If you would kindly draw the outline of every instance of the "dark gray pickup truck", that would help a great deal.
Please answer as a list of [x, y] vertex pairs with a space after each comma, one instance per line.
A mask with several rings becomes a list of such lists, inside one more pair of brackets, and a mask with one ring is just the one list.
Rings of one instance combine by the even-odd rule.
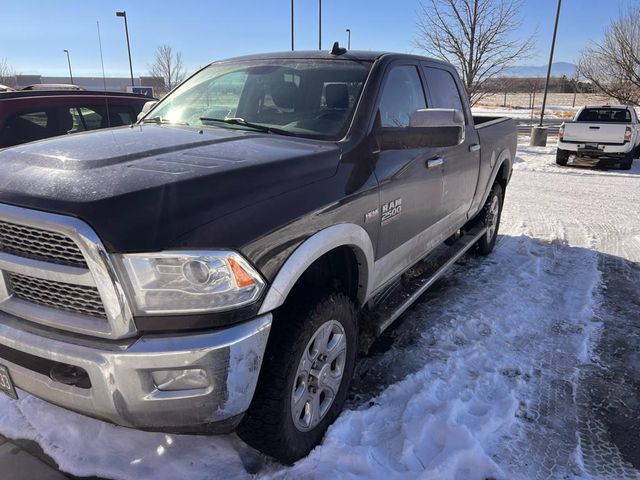
[[297, 52], [251, 56], [216, 62], [199, 71], [168, 95], [136, 125], [40, 141], [1, 151], [0, 161], [0, 391], [14, 397], [28, 393], [77, 412], [129, 427], [176, 432], [227, 432], [234, 429], [250, 444], [286, 463], [298, 459], [315, 446], [343, 407], [358, 355], [446, 270], [471, 247], [483, 255], [493, 250], [516, 147], [516, 125], [508, 118], [473, 118], [459, 78], [451, 65], [427, 58], [392, 53], [348, 52], [335, 46], [332, 52]]

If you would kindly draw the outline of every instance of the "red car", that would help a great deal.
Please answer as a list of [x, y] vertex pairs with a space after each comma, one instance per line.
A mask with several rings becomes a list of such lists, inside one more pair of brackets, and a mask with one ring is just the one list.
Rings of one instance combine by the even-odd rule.
[[45, 91], [33, 90], [0, 93], [0, 148], [11, 146], [55, 136], [97, 129], [133, 124], [145, 103], [154, 99], [143, 95], [117, 92], [69, 91]]

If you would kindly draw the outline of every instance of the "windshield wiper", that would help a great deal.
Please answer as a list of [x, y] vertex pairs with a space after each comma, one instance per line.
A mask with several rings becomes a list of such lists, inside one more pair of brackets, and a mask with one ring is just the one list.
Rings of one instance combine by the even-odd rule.
[[283, 135], [293, 135], [292, 133], [286, 130], [277, 128], [262, 124], [249, 122], [242, 118], [238, 117], [212, 118], [210, 117], [200, 117], [201, 122], [219, 122], [234, 125], [238, 125], [242, 126], [266, 133], [273, 133]]
[[154, 123], [159, 125], [164, 124], [184, 125], [188, 126], [189, 124], [186, 122], [177, 122], [168, 120], [163, 118], [159, 116], [153, 116], [155, 117], [146, 118], [142, 120], [142, 123]]

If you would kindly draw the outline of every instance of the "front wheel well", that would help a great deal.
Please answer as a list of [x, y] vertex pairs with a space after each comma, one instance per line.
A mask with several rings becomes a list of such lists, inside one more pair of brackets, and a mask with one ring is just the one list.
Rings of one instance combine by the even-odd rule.
[[352, 300], [354, 304], [358, 304], [358, 294], [361, 287], [359, 271], [360, 266], [354, 250], [348, 246], [341, 246], [327, 252], [313, 262], [298, 279], [285, 300], [285, 305], [295, 302], [308, 302], [330, 293], [342, 293]]

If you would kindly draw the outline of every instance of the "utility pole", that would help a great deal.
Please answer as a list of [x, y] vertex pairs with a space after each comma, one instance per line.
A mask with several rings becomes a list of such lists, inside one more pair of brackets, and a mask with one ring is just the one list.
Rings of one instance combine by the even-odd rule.
[[70, 57], [69, 52], [67, 49], [63, 49], [66, 54], [68, 62], [69, 73], [70, 77], [70, 83], [73, 84], [74, 84], [71, 65], [70, 61]]
[[122, 17], [124, 18], [126, 38], [127, 42], [128, 53], [130, 69], [131, 82], [132, 88], [134, 85], [134, 78], [133, 74], [131, 54], [127, 20], [126, 11], [117, 11], [116, 14], [117, 17]]
[[347, 49], [349, 50], [352, 48], [350, 47], [351, 41], [351, 29], [349, 28], [347, 28], [346, 31], [348, 34], [348, 45]]
[[532, 129], [530, 142], [532, 146], [546, 146], [547, 134], [547, 130], [543, 127], [543, 123], [550, 78], [553, 60], [556, 39], [562, 0], [558, 0], [554, 29], [551, 46], [549, 61], [546, 79], [539, 124], [538, 127], [533, 127]]
[[294, 0], [291, 0], [291, 51], [294, 51]]
[[322, 0], [319, 0], [319, 33], [318, 31], [319, 39], [319, 50], [322, 50]]
[[543, 120], [545, 111], [546, 103], [548, 92], [549, 83], [552, 67], [555, 45], [556, 39], [562, 0], [558, 0], [553, 36], [552, 41], [549, 61], [546, 79], [544, 92], [539, 126], [543, 126]]

